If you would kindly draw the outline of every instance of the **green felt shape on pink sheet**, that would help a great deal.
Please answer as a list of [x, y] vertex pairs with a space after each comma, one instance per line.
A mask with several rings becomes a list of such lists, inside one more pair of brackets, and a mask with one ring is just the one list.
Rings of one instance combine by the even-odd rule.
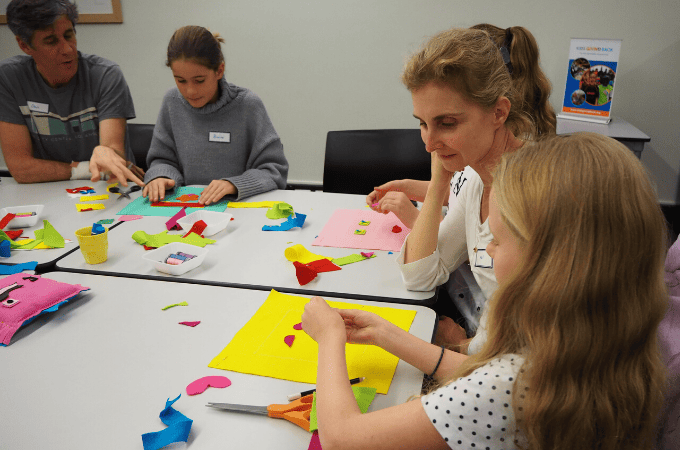
[[215, 240], [204, 238], [194, 233], [190, 233], [185, 238], [180, 235], [170, 235], [167, 230], [157, 234], [150, 235], [141, 230], [134, 233], [131, 238], [141, 245], [157, 248], [172, 242], [180, 242], [201, 247], [205, 247], [206, 245], [215, 243]]
[[[351, 386], [352, 390], [358, 405], [362, 413], [366, 413], [376, 394], [376, 388], [359, 386]], [[310, 415], [310, 427], [309, 431], [312, 432], [318, 430], [317, 415], [316, 411], [317, 393], [314, 391], [312, 407]]]
[[187, 394], [191, 396], [200, 394], [204, 392], [208, 387], [221, 388], [225, 388], [231, 386], [231, 381], [227, 377], [223, 376], [207, 376], [196, 380], [189, 384], [186, 388]]
[[295, 335], [289, 335], [284, 338], [284, 342], [291, 348], [295, 339]]
[[174, 304], [168, 305], [162, 308], [162, 310], [166, 310], [176, 306], [188, 306], [188, 303], [185, 301], [182, 302]]

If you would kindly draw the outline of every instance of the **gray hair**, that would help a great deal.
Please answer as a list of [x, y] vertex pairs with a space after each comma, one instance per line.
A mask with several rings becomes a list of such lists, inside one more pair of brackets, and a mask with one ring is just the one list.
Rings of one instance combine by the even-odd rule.
[[50, 26], [62, 15], [66, 15], [75, 28], [78, 17], [77, 6], [69, 0], [12, 0], [8, 5], [6, 10], [7, 24], [12, 32], [28, 45], [32, 45], [32, 37], [35, 31], [44, 29]]

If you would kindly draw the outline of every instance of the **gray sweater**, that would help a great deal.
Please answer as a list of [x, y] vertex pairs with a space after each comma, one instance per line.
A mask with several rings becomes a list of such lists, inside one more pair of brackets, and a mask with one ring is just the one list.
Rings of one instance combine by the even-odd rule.
[[238, 189], [237, 195], [226, 198], [238, 200], [275, 189], [285, 189], [289, 164], [284, 155], [282, 143], [271, 122], [260, 98], [253, 91], [228, 83], [223, 78], [219, 83], [220, 95], [217, 101], [200, 108], [194, 108], [185, 100], [176, 87], [168, 91], [164, 96], [147, 159], [149, 168], [144, 179], [145, 183], [159, 177], [174, 179], [176, 186], [197, 184], [206, 185], [217, 179], [229, 180]]

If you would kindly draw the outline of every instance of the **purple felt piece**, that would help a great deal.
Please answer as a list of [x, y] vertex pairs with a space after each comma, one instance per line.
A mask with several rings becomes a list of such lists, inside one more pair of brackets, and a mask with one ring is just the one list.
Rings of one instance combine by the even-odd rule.
[[187, 321], [183, 322], [179, 322], [179, 324], [185, 325], [190, 327], [194, 327], [201, 323], [200, 321]]
[[289, 335], [284, 338], [284, 342], [290, 347], [292, 347], [295, 337], [294, 335]]
[[299, 323], [293, 326], [295, 327], [292, 327], [296, 330], [302, 330], [302, 323]]

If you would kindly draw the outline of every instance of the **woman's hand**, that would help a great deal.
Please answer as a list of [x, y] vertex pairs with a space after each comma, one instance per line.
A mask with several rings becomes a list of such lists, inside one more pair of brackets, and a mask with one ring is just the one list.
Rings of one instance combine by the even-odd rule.
[[375, 188], [366, 198], [366, 202], [369, 207], [374, 210], [378, 211], [379, 210], [377, 206], [372, 206], [377, 204], [388, 192], [394, 191], [398, 192], [402, 191], [401, 186], [403, 180], [393, 180]]
[[147, 184], [144, 188], [142, 194], [143, 197], [148, 197], [151, 202], [156, 202], [165, 199], [165, 191], [170, 189], [175, 186], [175, 181], [168, 178], [160, 177], [154, 179]]
[[379, 200], [376, 207], [372, 207], [372, 210], [386, 214], [392, 211], [407, 228], [412, 228], [418, 216], [419, 211], [403, 192], [389, 191]]
[[338, 310], [331, 308], [323, 298], [319, 297], [313, 297], [305, 306], [304, 312], [302, 316], [302, 328], [308, 335], [318, 343], [328, 338], [335, 338], [345, 340], [345, 323]]
[[436, 152], [431, 152], [431, 172], [432, 178], [430, 184], [429, 189], [435, 188], [436, 189], [440, 189], [446, 192], [450, 191], [450, 184], [454, 173], [447, 170], [444, 166], [441, 160], [437, 155]]
[[235, 186], [230, 182], [226, 180], [214, 180], [202, 191], [198, 202], [205, 205], [217, 202], [227, 195], [235, 194], [237, 190]]

